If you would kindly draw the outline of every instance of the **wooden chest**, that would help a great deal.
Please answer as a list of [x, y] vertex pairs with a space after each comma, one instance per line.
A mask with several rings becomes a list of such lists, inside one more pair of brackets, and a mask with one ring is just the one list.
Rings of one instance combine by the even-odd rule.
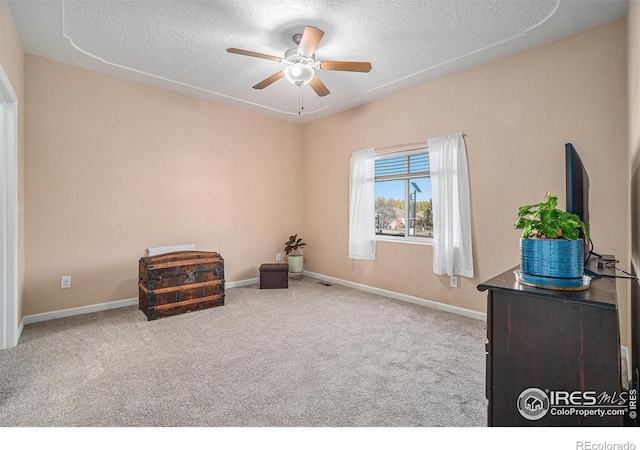
[[218, 252], [188, 251], [176, 252], [141, 258], [139, 262], [139, 309], [151, 320], [224, 305], [225, 291], [224, 282], [224, 261]]

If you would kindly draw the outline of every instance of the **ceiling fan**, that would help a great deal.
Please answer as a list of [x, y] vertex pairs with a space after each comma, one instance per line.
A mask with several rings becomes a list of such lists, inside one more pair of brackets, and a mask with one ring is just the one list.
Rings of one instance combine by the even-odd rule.
[[255, 85], [253, 89], [262, 89], [284, 77], [292, 83], [300, 87], [309, 84], [319, 97], [329, 95], [329, 90], [317, 75], [314, 69], [357, 72], [370, 72], [372, 65], [368, 62], [342, 61], [316, 61], [314, 53], [324, 34], [322, 30], [315, 27], [306, 27], [303, 34], [297, 34], [293, 36], [293, 40], [297, 47], [289, 49], [285, 52], [283, 58], [275, 56], [234, 48], [228, 48], [226, 52], [271, 60], [278, 62], [285, 61], [288, 65], [285, 69], [272, 75]]

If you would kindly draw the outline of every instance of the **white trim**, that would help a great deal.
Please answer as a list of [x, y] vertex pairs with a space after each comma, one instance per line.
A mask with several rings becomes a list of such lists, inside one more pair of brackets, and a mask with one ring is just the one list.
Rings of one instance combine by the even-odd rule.
[[633, 379], [632, 372], [633, 374], [631, 357], [629, 349], [627, 346], [621, 345], [621, 351], [622, 357], [624, 357], [625, 358], [627, 374], [627, 380], [629, 384], [629, 386], [632, 386], [633, 380], [632, 382]]
[[[91, 313], [124, 307], [139, 305], [139, 298], [128, 299], [102, 303], [79, 307], [77, 307], [25, 316], [20, 326], [20, 332], [25, 325], [40, 322]], [[233, 282], [225, 282], [225, 288], [232, 288], [255, 284], [259, 283], [259, 278], [243, 280]]]
[[433, 246], [433, 238], [416, 236], [392, 236], [380, 234], [375, 234], [376, 238], [375, 238], [377, 242], [388, 242], [403, 243], [416, 244], [429, 245]]
[[18, 99], [16, 94], [2, 65], [0, 65], [0, 97], [4, 102], [17, 103]]
[[249, 285], [258, 284], [259, 282], [259, 278], [251, 278], [253, 279], [249, 279], [232, 282], [225, 282], [225, 289], [228, 288], [232, 288], [245, 286]]
[[0, 173], [0, 350], [16, 346], [20, 336], [18, 294], [18, 179], [18, 99], [7, 75], [0, 64], [0, 106], [2, 110], [0, 114]]
[[56, 319], [91, 313], [124, 307], [139, 305], [139, 298], [132, 298], [130, 299], [108, 302], [85, 306], [71, 308], [49, 312], [36, 314], [25, 316], [23, 320], [24, 325]]
[[[23, 317], [18, 327], [18, 333], [17, 331], [18, 341], [24, 329], [25, 323], [25, 318]], [[16, 344], [17, 346], [17, 341]]]
[[[399, 293], [352, 282], [333, 277], [327, 276], [312, 272], [304, 271], [304, 275], [321, 280], [338, 284], [395, 299], [404, 301], [460, 315], [474, 319], [486, 321], [486, 314], [479, 312]], [[39, 322], [112, 309], [138, 305], [140, 299], [136, 298], [122, 300], [109, 302], [42, 313], [25, 316], [20, 326], [20, 331], [26, 325]], [[259, 278], [253, 278], [232, 282], [225, 282], [225, 288], [233, 288], [251, 285], [259, 283]]]
[[[391, 159], [395, 157], [408, 156], [412, 156], [425, 153], [428, 153], [428, 145], [427, 141], [422, 142], [409, 147], [415, 147], [406, 150], [402, 150], [386, 151], [378, 152], [378, 149], [374, 149], [374, 158], [377, 162], [377, 160], [387, 159]], [[392, 146], [392, 148], [401, 148], [402, 146], [401, 144], [396, 146]]]
[[374, 287], [349, 281], [312, 272], [304, 271], [304, 275], [321, 280], [338, 284], [376, 294], [391, 298], [408, 302], [448, 312], [478, 320], [486, 321], [486, 313], [476, 311], [421, 298]]

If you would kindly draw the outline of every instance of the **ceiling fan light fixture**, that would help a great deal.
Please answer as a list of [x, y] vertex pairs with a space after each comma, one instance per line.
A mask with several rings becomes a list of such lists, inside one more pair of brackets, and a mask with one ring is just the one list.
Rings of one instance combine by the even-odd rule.
[[284, 70], [284, 74], [288, 81], [295, 85], [300, 86], [306, 85], [311, 82], [315, 75], [313, 68], [299, 63], [287, 66]]
[[278, 62], [284, 61], [287, 65], [284, 69], [270, 76], [253, 86], [254, 89], [262, 89], [285, 77], [292, 85], [299, 86], [300, 104], [300, 112], [302, 108], [302, 86], [309, 85], [320, 98], [330, 94], [329, 90], [316, 73], [316, 69], [325, 71], [368, 72], [372, 69], [371, 63], [354, 61], [316, 61], [315, 52], [324, 34], [319, 28], [306, 26], [303, 34], [294, 35], [293, 40], [297, 47], [286, 50], [284, 54], [284, 59], [265, 54], [234, 48], [226, 49], [230, 53], [272, 60]]

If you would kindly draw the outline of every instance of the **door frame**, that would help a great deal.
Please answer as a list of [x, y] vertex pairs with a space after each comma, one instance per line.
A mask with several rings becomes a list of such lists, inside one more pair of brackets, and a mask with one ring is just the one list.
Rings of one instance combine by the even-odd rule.
[[19, 339], [18, 269], [18, 232], [18, 118], [18, 99], [6, 73], [0, 64], [0, 350], [16, 346]]

